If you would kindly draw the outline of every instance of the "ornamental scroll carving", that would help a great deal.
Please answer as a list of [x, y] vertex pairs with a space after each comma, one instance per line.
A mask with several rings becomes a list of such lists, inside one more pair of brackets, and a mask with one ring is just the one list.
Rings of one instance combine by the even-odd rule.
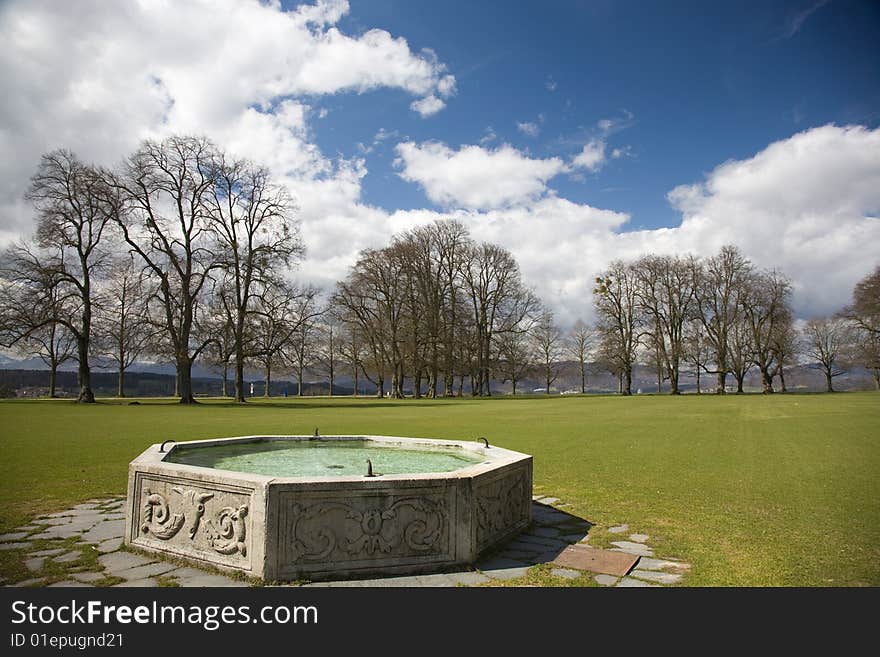
[[164, 486], [158, 485], [142, 488], [140, 532], [145, 538], [153, 538], [174, 543], [196, 549], [208, 549], [223, 555], [247, 555], [247, 526], [248, 506], [244, 504], [229, 505], [230, 501], [239, 499], [243, 496], [223, 491], [208, 491], [186, 488], [182, 486]]
[[526, 473], [520, 470], [488, 484], [476, 492], [477, 544], [482, 545], [507, 533], [528, 518], [530, 499]]
[[395, 557], [443, 552], [446, 548], [449, 520], [446, 505], [442, 498], [434, 499], [413, 496], [391, 500], [384, 498], [368, 498], [358, 505], [341, 501], [323, 501], [311, 503], [294, 503], [288, 510], [288, 527], [286, 553], [288, 562], [349, 561], [364, 559], [378, 559], [387, 555]]

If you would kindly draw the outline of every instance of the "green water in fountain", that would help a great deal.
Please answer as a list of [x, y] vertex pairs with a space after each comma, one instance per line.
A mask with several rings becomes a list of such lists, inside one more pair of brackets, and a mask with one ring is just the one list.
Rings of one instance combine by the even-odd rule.
[[363, 476], [367, 470], [366, 460], [370, 458], [374, 474], [442, 473], [459, 469], [484, 461], [480, 455], [457, 448], [405, 448], [369, 440], [349, 440], [339, 441], [303, 440], [289, 441], [281, 440], [246, 443], [234, 443], [203, 447], [177, 447], [165, 460], [169, 462], [278, 477], [303, 477], [352, 475]]

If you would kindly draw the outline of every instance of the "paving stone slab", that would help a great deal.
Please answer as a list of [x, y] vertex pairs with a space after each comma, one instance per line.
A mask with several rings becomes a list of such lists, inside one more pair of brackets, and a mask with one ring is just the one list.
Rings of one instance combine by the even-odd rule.
[[649, 535], [645, 534], [637, 533], [633, 533], [635, 534], [630, 534], [629, 539], [634, 542], [645, 543], [649, 539]]
[[121, 538], [124, 534], [124, 520], [112, 520], [98, 523], [82, 535], [82, 540], [91, 543], [97, 543], [114, 538]]
[[103, 554], [110, 553], [121, 549], [122, 545], [122, 538], [114, 538], [103, 541], [96, 546], [97, 551]]
[[48, 585], [47, 588], [59, 588], [63, 587], [66, 588], [68, 587], [75, 588], [92, 587], [92, 585], [87, 583], [78, 581], [70, 580], [64, 580]]
[[31, 571], [34, 572], [41, 570], [43, 566], [45, 561], [45, 557], [34, 557], [36, 558], [31, 558], [24, 561], [25, 566]]
[[74, 516], [70, 515], [71, 516], [65, 516], [54, 518], [50, 518], [45, 520], [40, 523], [41, 525], [54, 526], [59, 526], [69, 524], [73, 521]]
[[45, 578], [33, 578], [29, 579], [23, 580], [11, 585], [13, 587], [28, 587], [42, 584], [45, 582]]
[[543, 549], [550, 548], [563, 548], [567, 546], [567, 542], [555, 538], [551, 538], [529, 534], [520, 534], [510, 543], [511, 547], [515, 544], [522, 544], [539, 546]]
[[42, 527], [35, 525], [28, 525], [16, 528], [16, 531], [23, 531], [29, 533], [40, 530]]
[[623, 524], [617, 526], [611, 527], [607, 530], [611, 533], [617, 534], [625, 532], [629, 530], [629, 526], [627, 524]]
[[611, 575], [603, 574], [596, 574], [593, 579], [602, 586], [612, 586], [616, 584], [619, 578]]
[[137, 588], [146, 587], [158, 587], [158, 581], [153, 578], [146, 578], [144, 579], [134, 580], [128, 581], [114, 585], [114, 587], [139, 587]]
[[578, 544], [567, 547], [554, 559], [553, 563], [559, 566], [618, 576], [624, 576], [631, 570], [639, 558], [633, 555], [595, 548]]
[[559, 577], [570, 579], [574, 579], [582, 575], [580, 571], [564, 568], [555, 568], [551, 570], [551, 575]]
[[81, 510], [92, 510], [97, 508], [101, 503], [97, 501], [88, 502], [79, 504], [72, 507], [72, 510], [80, 511]]
[[513, 549], [501, 551], [497, 556], [504, 559], [521, 560], [525, 560], [535, 558], [540, 553], [532, 551]]
[[517, 560], [495, 557], [476, 564], [477, 569], [487, 574], [491, 571], [525, 566], [526, 564], [521, 561]]
[[64, 548], [54, 548], [52, 549], [46, 549], [39, 551], [30, 553], [30, 556], [35, 557], [44, 557], [57, 555], [68, 551]]
[[525, 534], [530, 535], [541, 537], [557, 538], [560, 532], [557, 528], [553, 527], [535, 527]]
[[0, 541], [5, 542], [11, 542], [20, 541], [28, 536], [28, 532], [22, 532], [13, 532], [2, 534], [0, 534]]
[[632, 587], [642, 587], [646, 588], [655, 587], [659, 587], [658, 585], [649, 583], [641, 580], [635, 579], [629, 577], [625, 577], [618, 582], [616, 586], [625, 588]]
[[643, 544], [627, 541], [613, 541], [612, 544], [621, 551], [624, 552], [640, 556], [645, 556], [649, 557], [654, 556], [651, 548]]
[[663, 584], [673, 584], [677, 583], [682, 579], [682, 575], [677, 573], [666, 573], [653, 571], [649, 571], [636, 569], [629, 573], [631, 577]]
[[0, 551], [9, 550], [13, 550], [20, 549], [25, 550], [31, 547], [33, 543], [29, 542], [24, 542], [4, 543], [0, 544]]
[[522, 567], [515, 567], [503, 569], [496, 569], [485, 571], [485, 575], [492, 579], [507, 580], [523, 577], [528, 573], [530, 566], [524, 566]]
[[165, 577], [174, 577], [181, 587], [245, 587], [250, 585], [248, 583], [237, 580], [221, 575], [213, 573], [209, 573], [195, 568], [187, 567], [181, 567], [165, 573]]
[[57, 563], [71, 563], [79, 560], [82, 556], [82, 552], [78, 550], [76, 551], [72, 551], [60, 556], [55, 557], [53, 561]]
[[484, 574], [471, 571], [466, 572], [452, 573], [449, 575], [456, 585], [474, 586], [488, 582], [490, 578]]
[[113, 552], [103, 555], [98, 558], [99, 563], [107, 570], [112, 573], [148, 564], [156, 561], [139, 555], [126, 552]]
[[578, 533], [574, 534], [567, 534], [560, 536], [561, 539], [566, 541], [572, 543], [584, 542], [588, 540], [588, 536], [583, 533]]
[[542, 504], [547, 505], [551, 505], [555, 503], [559, 502], [559, 498], [553, 497], [545, 497], [540, 500], [541, 505]]
[[660, 559], [648, 557], [641, 557], [637, 565], [638, 569], [643, 570], [663, 570], [668, 569], [685, 570], [690, 569], [690, 564], [664, 559]]
[[129, 580], [138, 580], [153, 577], [164, 574], [177, 568], [175, 565], [165, 562], [159, 562], [155, 563], [151, 563], [131, 568], [111, 571], [113, 575]]
[[93, 572], [83, 572], [81, 573], [73, 573], [69, 576], [73, 579], [82, 582], [89, 583], [97, 581], [105, 578], [107, 576], [103, 573]]

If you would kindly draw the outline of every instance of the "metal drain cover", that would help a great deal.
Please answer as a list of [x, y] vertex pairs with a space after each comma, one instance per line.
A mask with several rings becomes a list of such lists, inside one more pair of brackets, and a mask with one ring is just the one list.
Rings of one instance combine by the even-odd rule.
[[639, 556], [626, 553], [589, 547], [581, 545], [572, 545], [565, 548], [552, 562], [557, 565], [580, 570], [586, 570], [592, 572], [613, 575], [620, 577], [624, 576], [632, 569], [639, 559]]

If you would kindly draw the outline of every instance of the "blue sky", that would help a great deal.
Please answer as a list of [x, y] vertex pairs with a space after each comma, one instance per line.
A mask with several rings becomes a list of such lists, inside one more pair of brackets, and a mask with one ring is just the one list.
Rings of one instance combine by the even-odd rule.
[[726, 244], [735, 244], [759, 267], [780, 267], [793, 281], [795, 311], [802, 319], [836, 311], [846, 302], [855, 283], [878, 265], [880, 213], [880, 2], [863, 0], [790, 0], [777, 2], [475, 1], [311, 0], [302, 4], [259, 0], [128, 0], [61, 3], [52, 0], [7, 0], [0, 4], [0, 75], [5, 91], [0, 102], [0, 246], [32, 233], [35, 217], [23, 194], [43, 152], [66, 147], [88, 161], [113, 168], [142, 141], [174, 134], [204, 134], [230, 154], [263, 163], [294, 197], [306, 255], [294, 276], [328, 290], [345, 275], [363, 249], [383, 246], [398, 232], [434, 221], [460, 219], [475, 239], [501, 244], [517, 259], [524, 279], [565, 324], [592, 317], [592, 280], [612, 261], [653, 253], [710, 255]]
[[[667, 203], [666, 194], [677, 185], [696, 181], [722, 161], [749, 157], [769, 144], [812, 126], [857, 123], [876, 128], [880, 119], [880, 6], [877, 2], [796, 0], [785, 2], [492, 2], [354, 1], [338, 27], [352, 35], [377, 27], [405, 37], [414, 51], [430, 47], [456, 77], [457, 92], [443, 111], [424, 120], [409, 111], [403, 90], [383, 90], [355, 97], [341, 95], [320, 100], [330, 112], [315, 128], [316, 141], [326, 153], [358, 154], [357, 143], [369, 145], [380, 128], [417, 141], [440, 140], [452, 146], [479, 143], [490, 127], [499, 139], [539, 157], [572, 156], [587, 139], [598, 134], [597, 123], [603, 119], [621, 120], [624, 125], [609, 138], [609, 145], [628, 149], [628, 154], [582, 180], [560, 174], [551, 185], [565, 198], [632, 214], [631, 229], [675, 225], [682, 217]], [[363, 199], [387, 209], [433, 207], [416, 185], [400, 180], [392, 165], [394, 140], [387, 140], [366, 156], [370, 172], [363, 181]], [[517, 122], [536, 122], [541, 134], [531, 138], [517, 130]]]

